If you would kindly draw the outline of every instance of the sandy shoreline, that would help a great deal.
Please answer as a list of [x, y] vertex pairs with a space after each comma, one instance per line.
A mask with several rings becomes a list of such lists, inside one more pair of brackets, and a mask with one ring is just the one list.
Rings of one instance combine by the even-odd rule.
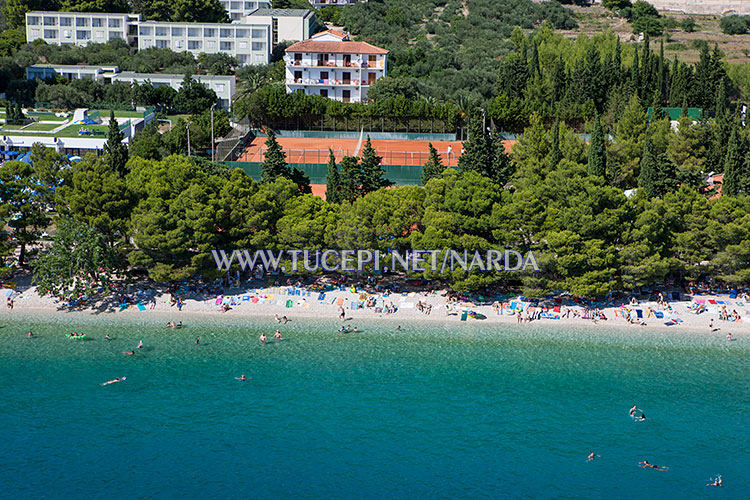
[[[453, 304], [453, 314], [447, 315], [446, 300], [441, 292], [427, 294], [414, 292], [384, 296], [375, 294], [375, 299], [382, 299], [385, 306], [391, 303], [398, 308], [394, 314], [376, 313], [374, 307], [352, 309], [352, 302], [360, 302], [360, 292], [342, 291], [327, 292], [323, 301], [317, 300], [319, 292], [312, 292], [308, 295], [292, 295], [294, 287], [277, 287], [242, 291], [233, 289], [224, 296], [232, 309], [223, 313], [215, 296], [202, 300], [186, 298], [182, 311], [170, 305], [169, 295], [156, 295], [153, 310], [146, 294], [141, 295], [146, 310], [139, 310], [135, 303], [122, 310], [113, 306], [102, 310], [95, 308], [79, 308], [71, 310], [64, 308], [62, 303], [50, 297], [40, 297], [33, 286], [23, 291], [14, 293], [14, 309], [0, 308], [0, 318], [5, 319], [29, 317], [36, 318], [104, 318], [114, 321], [120, 319], [158, 321], [182, 321], [215, 319], [222, 322], [261, 321], [275, 322], [275, 316], [286, 316], [291, 319], [324, 320], [339, 322], [339, 307], [344, 307], [347, 320], [345, 324], [355, 325], [357, 321], [384, 321], [395, 325], [419, 323], [502, 325], [517, 325], [518, 329], [528, 325], [556, 327], [571, 326], [636, 331], [662, 331], [717, 335], [731, 333], [734, 337], [750, 336], [750, 313], [746, 310], [750, 305], [739, 299], [728, 299], [724, 297], [700, 296], [700, 300], [722, 300], [728, 303], [728, 311], [736, 310], [745, 319], [740, 322], [720, 321], [717, 307], [709, 307], [707, 312], [697, 315], [688, 311], [689, 301], [670, 302], [665, 314], [682, 322], [672, 326], [664, 325], [668, 318], [647, 317], [648, 308], [661, 311], [655, 302], [642, 302], [629, 308], [642, 310], [644, 326], [628, 323], [622, 315], [622, 307], [609, 307], [600, 309], [608, 319], [595, 322], [581, 318], [539, 319], [518, 324], [516, 315], [508, 312], [498, 315], [491, 305]], [[460, 320], [463, 310], [485, 314], [486, 319], [467, 318], [465, 322]], [[430, 314], [425, 314], [417, 309], [417, 302], [433, 306]], [[722, 330], [713, 332], [709, 325], [712, 318], [714, 327]], [[567, 306], [561, 306], [561, 313], [565, 312]], [[287, 307], [288, 301], [292, 301], [292, 307]]]

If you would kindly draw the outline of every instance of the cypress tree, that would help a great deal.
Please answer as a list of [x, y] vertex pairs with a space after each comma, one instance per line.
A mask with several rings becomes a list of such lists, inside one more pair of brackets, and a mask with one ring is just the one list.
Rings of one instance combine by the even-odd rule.
[[280, 146], [273, 131], [269, 130], [267, 139], [265, 143], [267, 149], [264, 153], [264, 160], [261, 166], [261, 182], [272, 182], [279, 177], [291, 178], [291, 172], [286, 161], [286, 154]]
[[641, 95], [641, 84], [640, 71], [639, 54], [637, 48], [634, 52], [634, 57], [633, 64], [631, 68], [630, 84], [633, 92], [640, 97]]
[[589, 175], [594, 176], [606, 177], [606, 153], [605, 140], [599, 116], [598, 114], [595, 119], [594, 127], [591, 136], [588, 154], [588, 171]]
[[562, 158], [562, 154], [560, 149], [559, 136], [559, 119], [556, 119], [553, 129], [552, 136], [552, 143], [551, 150], [549, 156], [549, 163], [550, 169], [556, 168]]
[[658, 195], [658, 168], [656, 155], [648, 133], [646, 135], [643, 155], [641, 160], [640, 171], [638, 178], [638, 188], [643, 190], [650, 199]]
[[361, 188], [360, 181], [361, 171], [358, 157], [346, 156], [341, 160], [340, 185], [340, 192], [339, 201], [347, 201], [352, 202], [357, 199], [361, 192]]
[[724, 173], [722, 189], [722, 194], [730, 196], [735, 196], [746, 191], [748, 184], [747, 180], [746, 163], [743, 155], [737, 128], [736, 125], [732, 131], [730, 139], [727, 147], [727, 151], [724, 163]]
[[512, 160], [510, 155], [505, 151], [505, 147], [500, 136], [496, 135], [492, 140], [494, 150], [494, 154], [491, 163], [491, 170], [489, 173], [489, 177], [500, 186], [503, 187], [508, 184], [516, 170], [516, 165]]
[[426, 163], [424, 164], [422, 172], [422, 182], [425, 186], [429, 180], [440, 176], [446, 167], [442, 164], [441, 157], [431, 143], [428, 143], [429, 153], [429, 157]]
[[490, 146], [490, 139], [484, 128], [483, 118], [479, 116], [475, 116], [469, 123], [468, 140], [463, 143], [464, 153], [457, 159], [458, 167], [463, 171], [473, 171], [481, 173], [487, 172], [490, 168], [490, 159], [488, 153], [491, 149]]
[[393, 184], [385, 178], [386, 173], [381, 164], [382, 157], [378, 156], [371, 144], [369, 135], [362, 151], [360, 184], [361, 186], [362, 194], [366, 194], [370, 192], [386, 186]]
[[123, 176], [126, 172], [126, 166], [129, 156], [127, 146], [123, 143], [124, 135], [119, 129], [118, 123], [115, 117], [113, 109], [111, 110], [107, 141], [104, 146], [104, 152], [109, 166], [113, 171], [118, 172]]
[[332, 150], [329, 147], [329, 155], [328, 168], [326, 180], [326, 200], [330, 203], [340, 203], [340, 179], [335, 157]]
[[666, 82], [666, 74], [665, 76], [666, 69], [664, 57], [664, 42], [662, 38], [660, 41], [660, 53], [658, 62], [657, 67], [657, 90], [660, 100], [663, 106], [664, 101]]

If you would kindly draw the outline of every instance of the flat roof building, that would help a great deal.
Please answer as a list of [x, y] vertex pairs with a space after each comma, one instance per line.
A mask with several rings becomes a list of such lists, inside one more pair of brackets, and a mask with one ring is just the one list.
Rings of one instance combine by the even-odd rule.
[[273, 47], [284, 41], [301, 41], [310, 38], [315, 26], [315, 16], [311, 11], [302, 9], [259, 9], [248, 16], [253, 19], [253, 22], [261, 22], [271, 26], [271, 45]]
[[271, 8], [271, 2], [266, 0], [253, 0], [249, 1], [241, 0], [220, 0], [231, 20], [238, 20], [259, 9]]
[[125, 40], [129, 45], [133, 46], [138, 33], [137, 28], [141, 18], [139, 14], [115, 13], [59, 12], [34, 11], [26, 13], [26, 38], [29, 43], [40, 38], [49, 44], [58, 45], [72, 45], [85, 46], [90, 43], [106, 43], [110, 40], [119, 38]]
[[[229, 109], [231, 105], [231, 100], [235, 92], [236, 84], [235, 76], [209, 75], [193, 75], [192, 78], [215, 92], [219, 102], [218, 107], [222, 109]], [[139, 73], [126, 71], [113, 76], [112, 81], [118, 81], [130, 83], [136, 82], [139, 84], [149, 83], [154, 87], [169, 86], [176, 90], [180, 90], [185, 75], [175, 74], [167, 74]]]

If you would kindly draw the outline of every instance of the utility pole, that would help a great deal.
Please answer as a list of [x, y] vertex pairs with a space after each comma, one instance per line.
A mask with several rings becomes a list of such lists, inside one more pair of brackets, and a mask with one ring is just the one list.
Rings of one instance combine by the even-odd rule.
[[187, 132], [188, 152], [188, 157], [192, 156], [191, 155], [190, 140], [190, 126], [193, 122], [191, 121], [189, 122], [188, 122], [186, 126]]

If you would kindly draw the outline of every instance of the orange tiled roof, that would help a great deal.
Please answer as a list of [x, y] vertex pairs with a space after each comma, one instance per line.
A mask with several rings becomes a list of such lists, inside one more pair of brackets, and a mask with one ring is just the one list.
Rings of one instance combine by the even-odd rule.
[[358, 54], [387, 54], [389, 51], [372, 45], [366, 42], [344, 41], [316, 41], [310, 39], [298, 42], [285, 49], [287, 53], [294, 52], [319, 53], [335, 53]]

